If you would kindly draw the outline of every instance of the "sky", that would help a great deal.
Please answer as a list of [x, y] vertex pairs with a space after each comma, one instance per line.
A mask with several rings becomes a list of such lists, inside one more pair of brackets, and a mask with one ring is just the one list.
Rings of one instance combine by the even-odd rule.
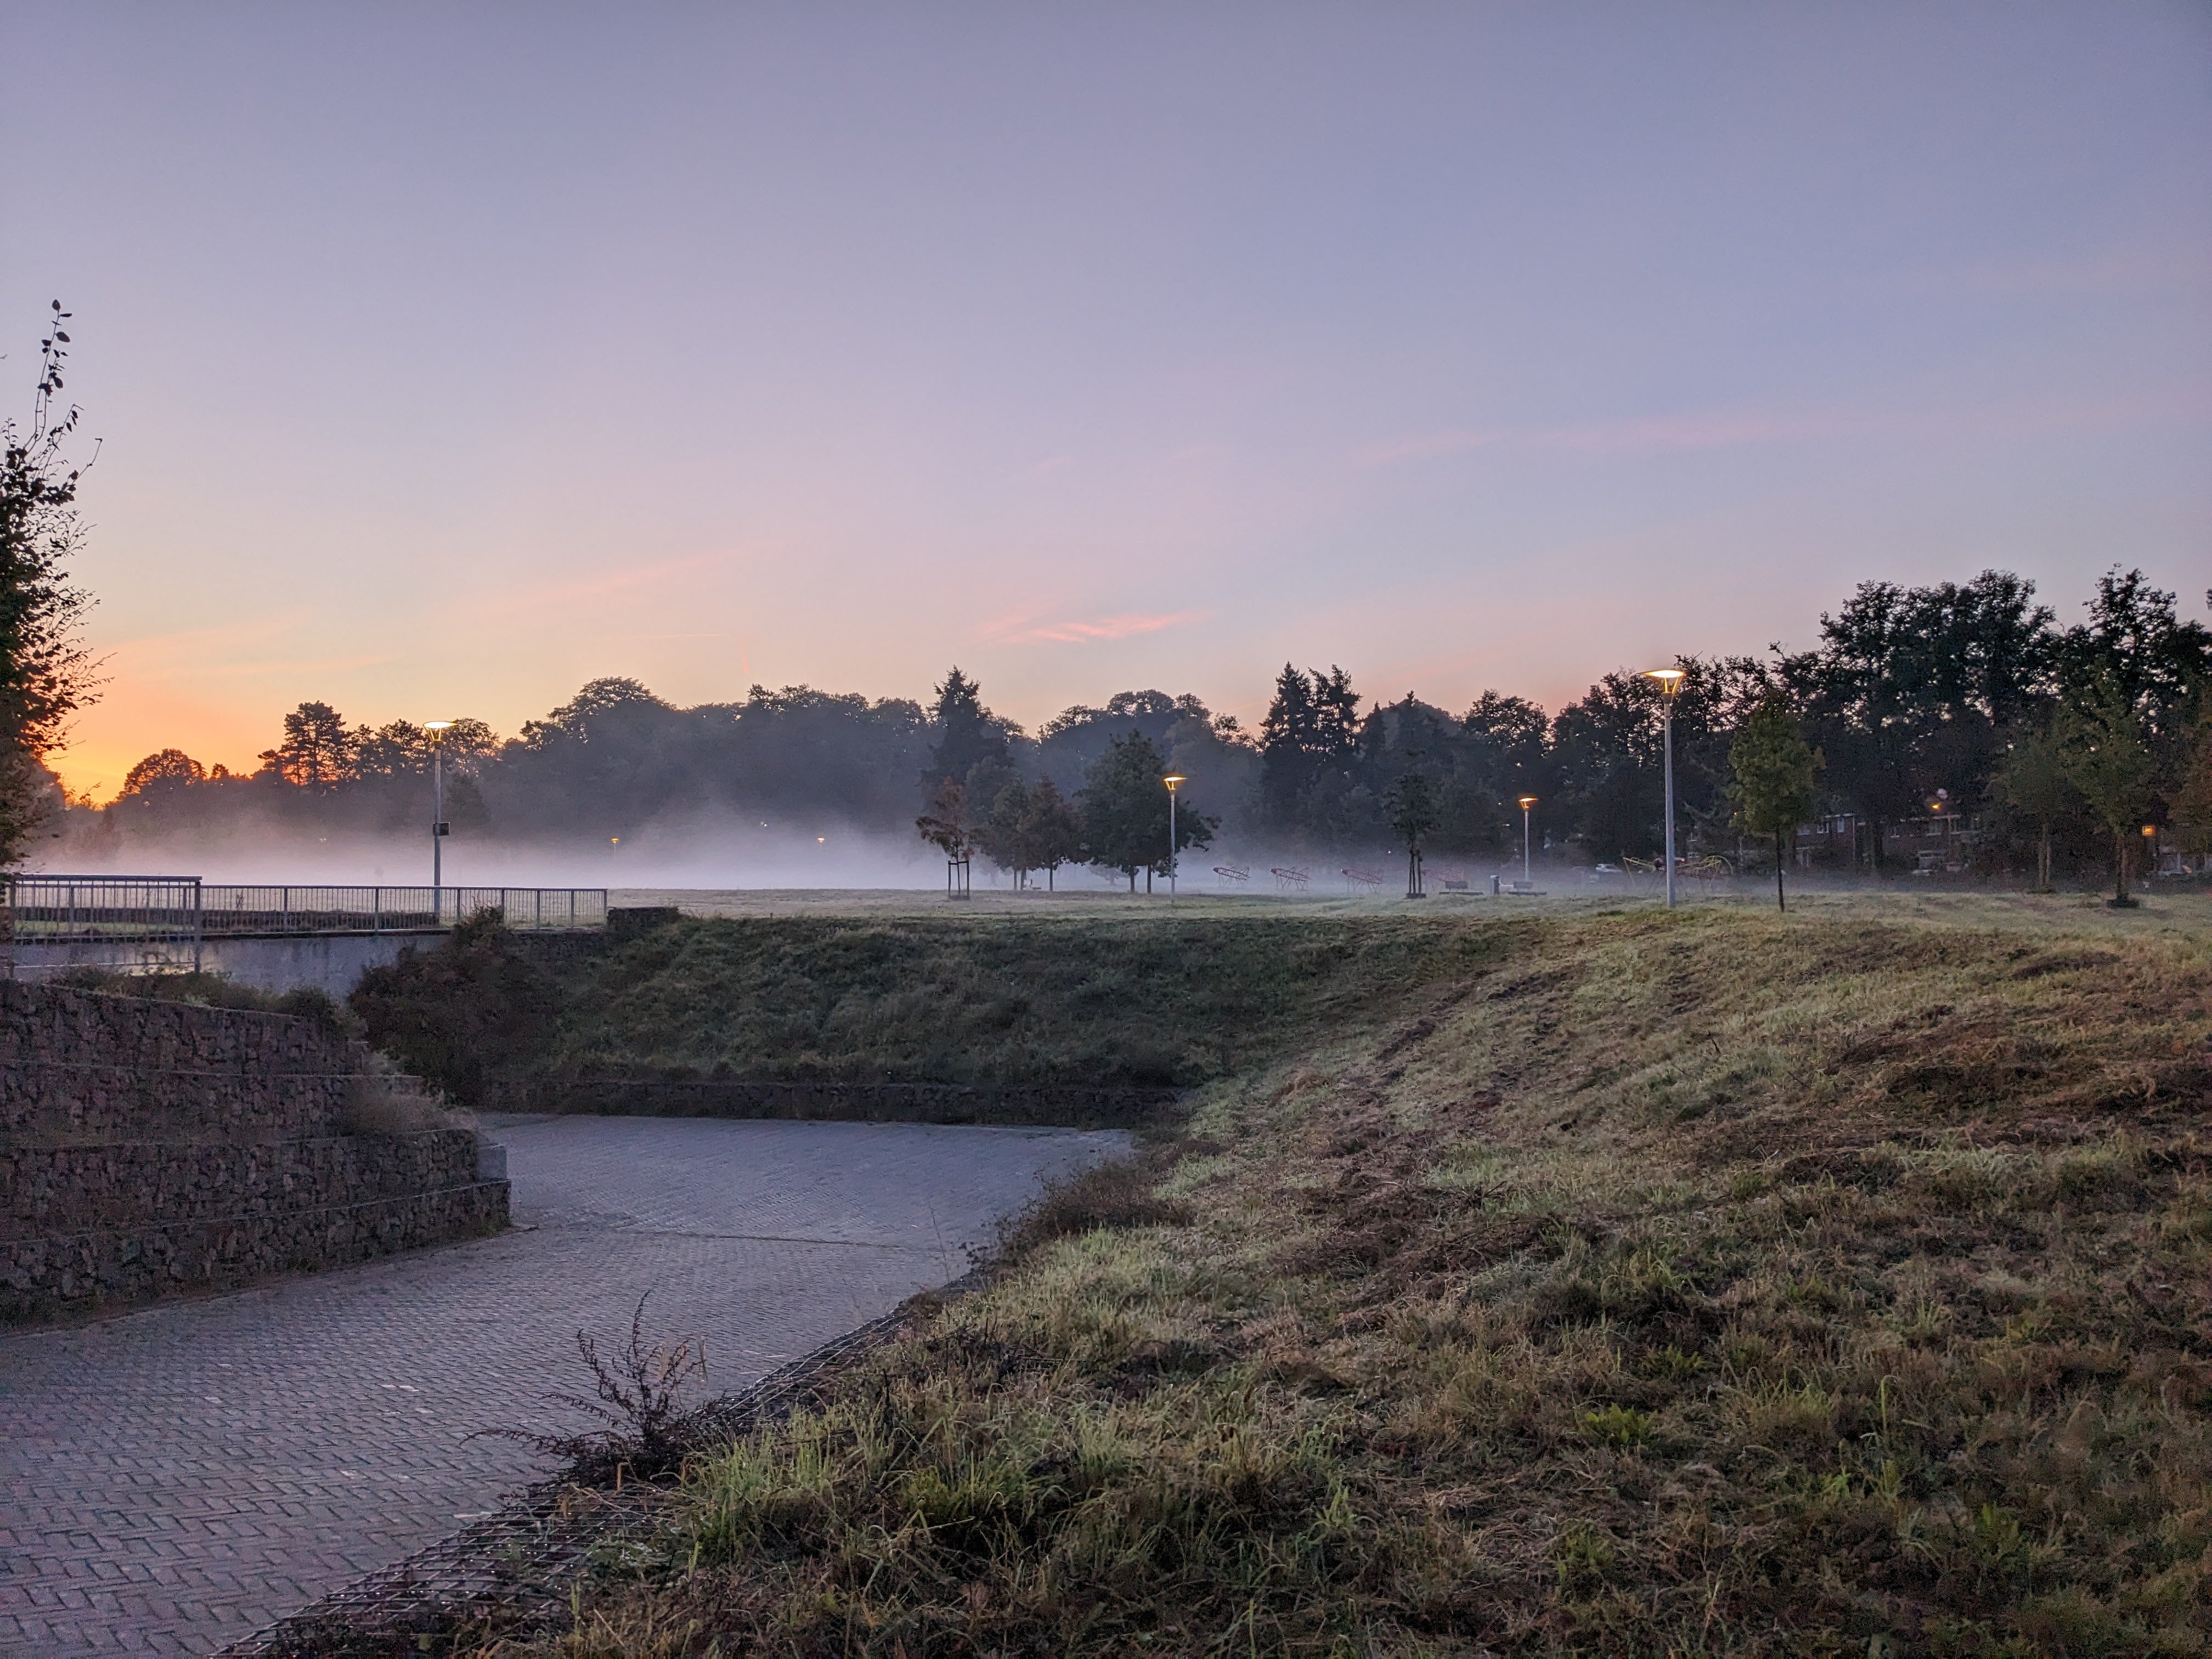
[[957, 662], [1017, 720], [1152, 686], [1256, 719], [1282, 664], [1343, 665], [1366, 694], [1462, 708], [1488, 686], [1561, 705], [1607, 671], [1699, 653], [1803, 646], [1861, 580], [1929, 582], [2016, 568], [2069, 620], [2108, 565], [2140, 566], [2202, 616], [2212, 556], [2212, 8], [2198, 3], [1501, 4], [72, 5], [11, 3], [0, 98], [0, 410], [27, 414], [41, 322], [54, 297], [74, 312], [69, 394], [85, 409], [86, 585], [108, 683], [58, 763], [70, 786], [105, 798], [138, 757], [167, 745], [241, 769], [309, 697], [368, 722], [474, 714], [509, 733], [598, 675], [630, 675], [683, 705], [791, 684], [920, 698]]

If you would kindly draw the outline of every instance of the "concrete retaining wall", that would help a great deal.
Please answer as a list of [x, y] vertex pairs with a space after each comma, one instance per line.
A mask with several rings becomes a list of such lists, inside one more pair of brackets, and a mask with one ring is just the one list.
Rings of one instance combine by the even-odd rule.
[[[316, 988], [341, 1000], [350, 993], [368, 967], [388, 964], [407, 946], [434, 947], [446, 937], [443, 931], [425, 933], [208, 939], [198, 949], [200, 968], [269, 992]], [[81, 964], [131, 972], [189, 970], [194, 966], [194, 947], [189, 943], [131, 942], [113, 945], [84, 942], [47, 944], [18, 941], [10, 947], [18, 979], [36, 982]]]

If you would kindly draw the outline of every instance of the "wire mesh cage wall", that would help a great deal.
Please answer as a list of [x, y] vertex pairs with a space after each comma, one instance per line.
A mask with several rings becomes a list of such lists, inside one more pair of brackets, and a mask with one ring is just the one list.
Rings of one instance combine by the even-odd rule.
[[607, 911], [606, 890], [477, 887], [404, 887], [301, 884], [210, 884], [191, 877], [40, 875], [0, 878], [5, 927], [11, 937], [22, 941], [166, 941], [298, 934], [425, 932], [450, 927], [488, 910], [498, 912], [507, 927], [528, 931], [603, 927]]

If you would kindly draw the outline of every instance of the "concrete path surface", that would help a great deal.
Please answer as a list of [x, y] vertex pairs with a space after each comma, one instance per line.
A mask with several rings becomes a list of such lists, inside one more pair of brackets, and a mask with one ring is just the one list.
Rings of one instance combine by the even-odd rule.
[[705, 1120], [549, 1118], [503, 1121], [518, 1229], [501, 1236], [62, 1330], [0, 1334], [0, 1655], [204, 1654], [459, 1527], [544, 1468], [514, 1443], [466, 1437], [487, 1426], [583, 1426], [546, 1394], [589, 1389], [574, 1345], [580, 1327], [609, 1346], [626, 1339], [638, 1297], [648, 1290], [647, 1334], [703, 1336], [714, 1392], [730, 1391], [967, 1268], [967, 1250], [1048, 1179], [1118, 1151], [1122, 1136], [1073, 1131]]

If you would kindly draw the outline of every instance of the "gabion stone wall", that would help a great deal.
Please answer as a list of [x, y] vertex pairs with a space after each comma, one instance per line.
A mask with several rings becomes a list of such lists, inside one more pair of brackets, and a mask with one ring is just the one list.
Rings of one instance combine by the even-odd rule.
[[344, 1107], [370, 1074], [368, 1050], [300, 1018], [0, 981], [0, 1322], [27, 1322], [193, 1289], [219, 1288], [270, 1273], [331, 1267], [377, 1255], [495, 1231], [507, 1224], [508, 1189], [504, 1179], [481, 1180], [477, 1137], [463, 1128], [376, 1135], [344, 1133]]

